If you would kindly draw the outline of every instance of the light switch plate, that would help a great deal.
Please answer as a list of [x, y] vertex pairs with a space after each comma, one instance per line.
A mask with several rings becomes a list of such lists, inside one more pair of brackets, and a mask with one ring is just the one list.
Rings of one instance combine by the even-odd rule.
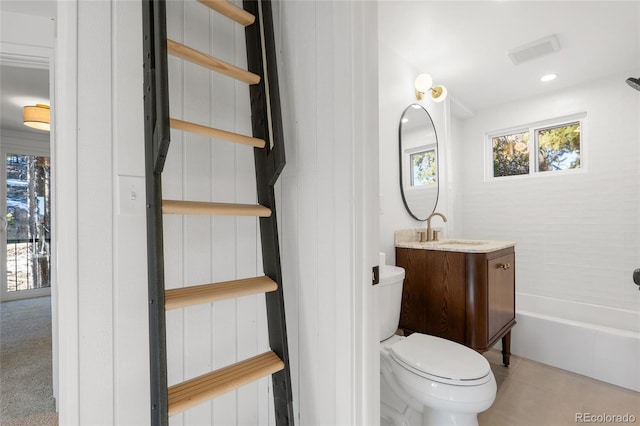
[[134, 176], [119, 176], [118, 211], [120, 215], [145, 215], [145, 204], [146, 200], [145, 187], [145, 181], [144, 177]]

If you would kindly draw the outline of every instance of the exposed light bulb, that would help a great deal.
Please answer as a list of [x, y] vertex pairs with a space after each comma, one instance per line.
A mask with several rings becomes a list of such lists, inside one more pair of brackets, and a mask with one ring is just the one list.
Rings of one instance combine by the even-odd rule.
[[420, 74], [415, 80], [415, 87], [416, 91], [423, 93], [427, 92], [432, 86], [433, 85], [433, 81], [432, 77], [428, 74], [424, 73], [426, 74]]

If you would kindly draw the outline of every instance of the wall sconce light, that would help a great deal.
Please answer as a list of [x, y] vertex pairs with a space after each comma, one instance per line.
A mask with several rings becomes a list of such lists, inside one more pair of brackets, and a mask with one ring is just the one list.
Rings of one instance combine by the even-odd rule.
[[433, 87], [433, 82], [432, 77], [428, 74], [421, 74], [416, 78], [415, 83], [416, 97], [418, 100], [422, 100], [425, 94], [429, 91], [431, 92], [431, 98], [436, 102], [442, 102], [446, 98], [447, 94], [447, 89], [441, 85]]
[[37, 129], [41, 130], [50, 131], [50, 106], [42, 104], [37, 104], [34, 106], [25, 106], [23, 109], [23, 121], [26, 126]]

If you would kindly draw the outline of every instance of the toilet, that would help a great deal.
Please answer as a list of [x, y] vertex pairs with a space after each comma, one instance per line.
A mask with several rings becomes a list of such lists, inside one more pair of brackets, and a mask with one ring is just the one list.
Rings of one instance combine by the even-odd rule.
[[400, 316], [402, 289], [405, 271], [401, 268], [384, 264], [384, 256], [381, 254], [380, 273], [380, 283], [374, 286], [374, 298], [378, 308], [380, 339], [381, 425], [407, 426], [418, 425], [478, 425], [477, 414], [489, 408], [495, 400], [497, 386], [488, 362], [482, 355], [463, 345], [437, 337], [418, 333], [414, 333], [407, 337], [396, 335]]

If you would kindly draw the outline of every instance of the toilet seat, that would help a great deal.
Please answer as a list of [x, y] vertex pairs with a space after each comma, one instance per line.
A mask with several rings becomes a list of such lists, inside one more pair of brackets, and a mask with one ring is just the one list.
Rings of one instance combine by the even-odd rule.
[[491, 370], [488, 362], [482, 355], [463, 345], [438, 337], [418, 333], [414, 333], [409, 336], [396, 342], [389, 346], [390, 355], [400, 366], [420, 376], [436, 382], [462, 386], [477, 386], [488, 382], [491, 377]]

